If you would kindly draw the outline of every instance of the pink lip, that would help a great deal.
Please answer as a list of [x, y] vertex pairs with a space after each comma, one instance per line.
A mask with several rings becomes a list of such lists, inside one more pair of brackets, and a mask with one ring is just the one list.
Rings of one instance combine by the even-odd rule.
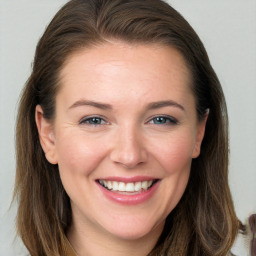
[[145, 181], [154, 180], [158, 179], [155, 177], [141, 176], [127, 177], [123, 177], [111, 176], [109, 177], [99, 178], [107, 181], [109, 180], [110, 181], [125, 182], [125, 183], [134, 182]]
[[[160, 180], [157, 181], [152, 187], [147, 190], [142, 192], [143, 193], [134, 194], [128, 195], [130, 194], [121, 194], [117, 192], [113, 192], [103, 187], [97, 182], [96, 183], [99, 188], [105, 197], [110, 200], [117, 203], [124, 205], [135, 205], [143, 203], [150, 199], [155, 193], [160, 184]], [[145, 180], [153, 180], [153, 178], [146, 177], [149, 179], [145, 179], [145, 177], [137, 177], [131, 178], [133, 179], [128, 178], [129, 181], [127, 181], [127, 178], [121, 178], [118, 180], [117, 177], [111, 177], [113, 178], [103, 179], [106, 180], [129, 182], [133, 182]]]

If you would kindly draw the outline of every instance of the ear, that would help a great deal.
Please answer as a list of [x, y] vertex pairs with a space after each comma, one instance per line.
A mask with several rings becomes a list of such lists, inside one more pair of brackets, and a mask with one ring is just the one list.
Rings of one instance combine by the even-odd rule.
[[43, 113], [43, 111], [40, 105], [36, 105], [35, 115], [35, 119], [38, 131], [40, 143], [42, 147], [45, 154], [47, 160], [52, 164], [58, 164], [57, 159], [55, 145], [55, 140], [52, 123], [48, 120], [44, 118]]
[[198, 123], [198, 125], [196, 139], [195, 145], [193, 151], [192, 158], [196, 158], [200, 155], [201, 145], [204, 137], [206, 124], [209, 114], [209, 108], [206, 112], [206, 113], [203, 120]]

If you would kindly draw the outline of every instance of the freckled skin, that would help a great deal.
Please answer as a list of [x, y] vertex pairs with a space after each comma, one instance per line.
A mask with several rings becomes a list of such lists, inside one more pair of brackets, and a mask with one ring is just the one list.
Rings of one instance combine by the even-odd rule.
[[[58, 163], [61, 179], [71, 201], [73, 216], [70, 239], [74, 237], [89, 237], [94, 235], [98, 239], [115, 239], [151, 243], [151, 249], [162, 231], [165, 219], [179, 201], [186, 187], [188, 181], [192, 159], [198, 156], [200, 152], [200, 146], [203, 136], [205, 123], [197, 121], [195, 106], [195, 100], [190, 88], [190, 74], [181, 55], [174, 49], [156, 45], [129, 45], [119, 42], [114, 42], [81, 51], [71, 56], [66, 63], [61, 73], [61, 89], [57, 96], [56, 103], [56, 118], [53, 125], [53, 143], [49, 150], [53, 156], [50, 161]], [[139, 176], [149, 176], [160, 179], [160, 184], [152, 198], [142, 204], [130, 206], [120, 205], [102, 196], [94, 180], [109, 176], [128, 177]], [[93, 106], [81, 106], [70, 108], [73, 103], [82, 99], [110, 104], [113, 109], [100, 109]], [[165, 100], [172, 100], [183, 106], [185, 110], [172, 106], [168, 106], [155, 109], [147, 109], [147, 104]], [[156, 124], [152, 121], [155, 116], [167, 116], [175, 117], [177, 123]], [[79, 122], [87, 116], [99, 116], [104, 120], [104, 124], [96, 125]], [[82, 247], [77, 243], [78, 250], [83, 251]]]

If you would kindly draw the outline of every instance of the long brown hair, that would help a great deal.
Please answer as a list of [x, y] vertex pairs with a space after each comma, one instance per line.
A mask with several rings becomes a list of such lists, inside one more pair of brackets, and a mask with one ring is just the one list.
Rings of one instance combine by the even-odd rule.
[[168, 216], [162, 235], [150, 255], [189, 255], [194, 256], [201, 255], [226, 255], [233, 243], [239, 227], [239, 223], [235, 214], [228, 182], [228, 119], [224, 96], [218, 79], [211, 65], [204, 47], [194, 30], [180, 14], [166, 3], [160, 0], [71, 0], [55, 16], [44, 33], [37, 46], [32, 73], [27, 82], [22, 95], [19, 108], [16, 134], [17, 166], [15, 195], [19, 201], [17, 220], [17, 228], [18, 232], [31, 255], [59, 256], [63, 254], [63, 238], [71, 220], [71, 209], [69, 199], [61, 183], [57, 165], [53, 165], [48, 162], [41, 147], [35, 121], [35, 108], [39, 103], [43, 110], [45, 119], [53, 120], [55, 115], [55, 98], [60, 86], [59, 77], [60, 70], [69, 56], [80, 49], [103, 43], [107, 40], [114, 39], [120, 40], [133, 44], [149, 44], [156, 43], [176, 48], [183, 55], [192, 74], [193, 79], [191, 85], [195, 96], [198, 119], [202, 119], [209, 108], [210, 110], [200, 156], [192, 161], [191, 174], [187, 188], [182, 198], [176, 207]]

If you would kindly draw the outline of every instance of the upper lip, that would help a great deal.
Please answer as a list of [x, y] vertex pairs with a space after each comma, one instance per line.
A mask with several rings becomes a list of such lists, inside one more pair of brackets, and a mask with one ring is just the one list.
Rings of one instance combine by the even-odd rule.
[[157, 180], [159, 178], [154, 177], [144, 176], [142, 176], [126, 177], [114, 176], [109, 177], [111, 176], [107, 177], [97, 179], [97, 180], [114, 181], [127, 183], [143, 181]]

